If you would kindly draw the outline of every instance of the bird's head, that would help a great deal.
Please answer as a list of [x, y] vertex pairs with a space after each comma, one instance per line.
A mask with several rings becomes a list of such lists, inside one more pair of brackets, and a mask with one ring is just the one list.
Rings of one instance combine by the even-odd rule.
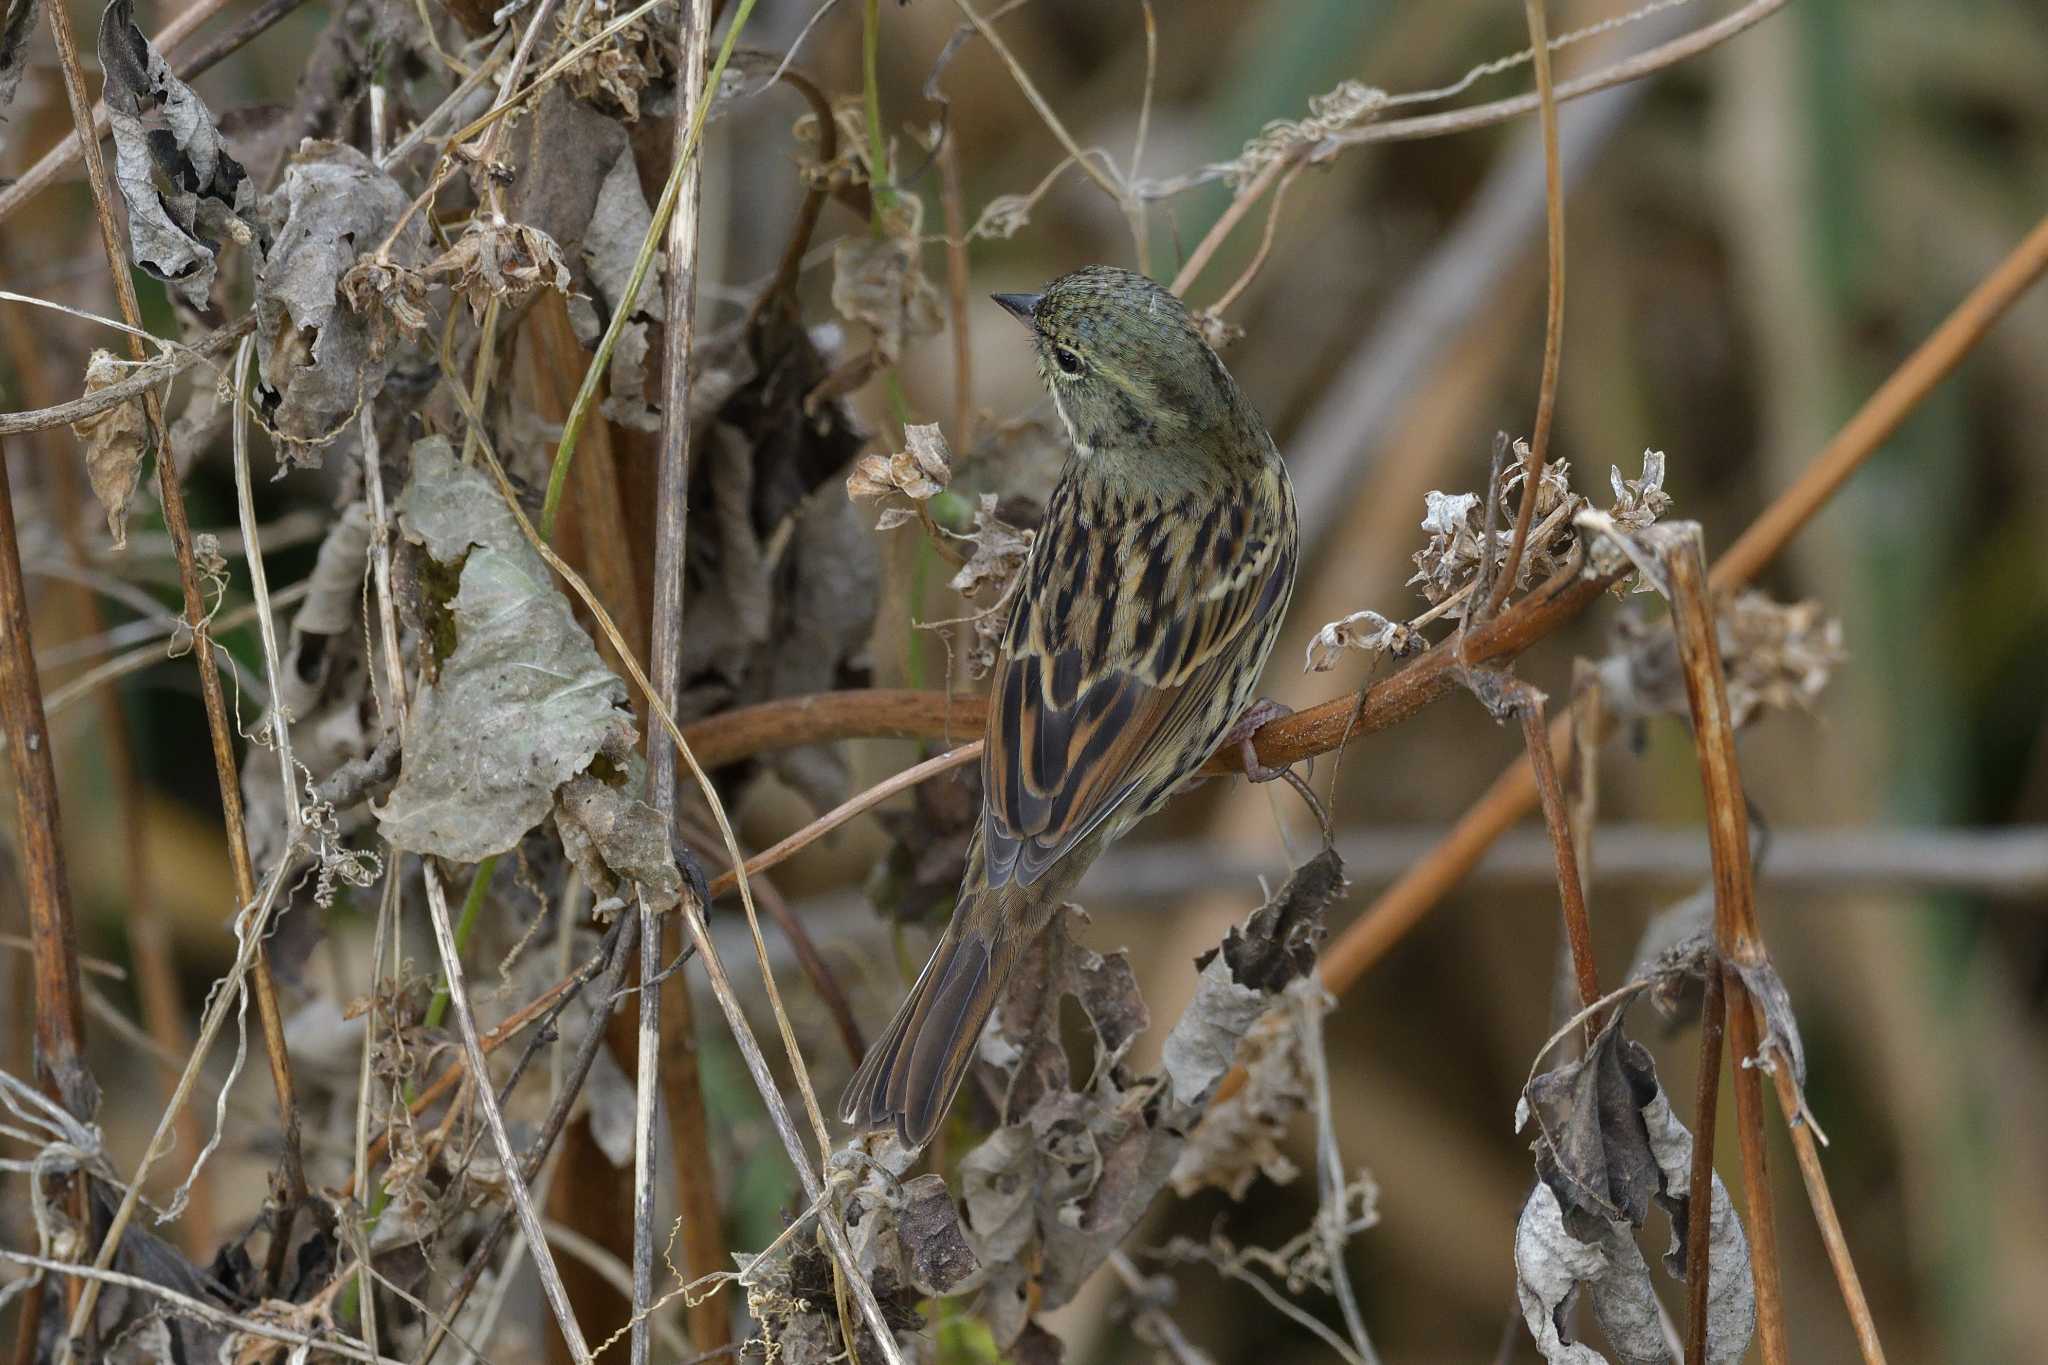
[[1058, 278], [1036, 294], [996, 294], [995, 300], [1031, 329], [1041, 374], [1078, 453], [1085, 459], [1140, 460], [1155, 452], [1198, 453], [1211, 436], [1236, 432], [1243, 400], [1219, 358], [1202, 338], [1181, 299], [1143, 275], [1108, 266], [1091, 266]]

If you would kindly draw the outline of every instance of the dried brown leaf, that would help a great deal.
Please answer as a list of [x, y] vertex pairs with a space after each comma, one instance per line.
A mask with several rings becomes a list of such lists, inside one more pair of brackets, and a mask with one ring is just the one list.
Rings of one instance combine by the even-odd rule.
[[[114, 550], [125, 549], [128, 505], [139, 483], [141, 467], [149, 443], [146, 416], [142, 400], [138, 396], [72, 423], [72, 430], [84, 444], [87, 472], [94, 494], [105, 512]], [[87, 396], [124, 378], [122, 365], [108, 350], [96, 349], [91, 355], [86, 372], [84, 392]]]

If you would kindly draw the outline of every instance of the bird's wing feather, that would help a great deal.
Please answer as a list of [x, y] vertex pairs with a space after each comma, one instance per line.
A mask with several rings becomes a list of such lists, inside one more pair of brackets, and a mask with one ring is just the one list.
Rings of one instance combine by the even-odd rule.
[[1198, 765], [1235, 717], [1229, 696], [1239, 691], [1244, 652], [1284, 606], [1292, 578], [1292, 539], [1260, 513], [1258, 501], [1231, 500], [1208, 509], [1097, 509], [1094, 518], [1078, 517], [1074, 504], [1055, 499], [1034, 549], [994, 676], [984, 758], [984, 847], [988, 885], [1031, 884], [1127, 802], [1145, 810]]

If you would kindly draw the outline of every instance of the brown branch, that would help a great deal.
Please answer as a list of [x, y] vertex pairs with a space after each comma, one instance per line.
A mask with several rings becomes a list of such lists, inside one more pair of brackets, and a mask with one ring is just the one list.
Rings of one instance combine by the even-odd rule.
[[1927, 394], [1951, 373], [2005, 311], [2048, 271], [2048, 217], [2044, 217], [1890, 376], [1809, 463], [1803, 472], [1714, 564], [1709, 583], [1718, 592], [1727, 592], [1751, 580], [1832, 496], [1867, 457], [1889, 439]]
[[[1270, 722], [1252, 737], [1260, 763], [1283, 768], [1408, 719], [1458, 685], [1461, 666], [1511, 658], [1568, 623], [1617, 580], [1619, 575], [1584, 575], [1572, 565], [1464, 637], [1462, 661], [1455, 640], [1445, 641], [1360, 695], [1344, 695]], [[707, 770], [780, 749], [849, 738], [908, 738], [956, 741], [983, 731], [986, 713], [985, 698], [903, 689], [870, 689], [818, 694], [778, 700], [721, 713], [684, 727], [684, 737]], [[1243, 771], [1242, 754], [1235, 745], [1225, 745], [1201, 768], [1201, 775], [1214, 776]]]
[[1516, 585], [1546, 464], [1559, 374], [1565, 276], [1563, 198], [1555, 93], [1553, 89], [1544, 0], [1524, 0], [1537, 86], [1545, 180], [1547, 294], [1543, 357], [1537, 409], [1513, 536], [1498, 579], [1478, 614], [1483, 618], [1497, 611]]
[[[258, 896], [247, 844], [228, 710], [206, 624], [204, 593], [194, 556], [192, 535], [161, 403], [154, 391], [143, 394], [146, 420], [154, 442], [165, 521], [178, 566], [187, 621], [193, 636], [239, 907], [253, 904]], [[92, 115], [69, 16], [62, 4], [47, 7], [61, 72], [87, 166], [98, 230], [134, 359], [146, 360], [138, 300], [112, 207], [113, 194], [97, 137], [88, 136]], [[267, 1289], [280, 1272], [293, 1218], [306, 1193], [297, 1103], [274, 985], [261, 944], [251, 968], [251, 980], [283, 1126], [283, 1176], [285, 1205], [272, 1229], [272, 1245], [264, 1282]], [[132, 1186], [122, 1200], [95, 1258], [97, 1269], [109, 1266], [139, 1194]], [[65, 1359], [90, 1320], [102, 1281], [90, 1278], [73, 1309], [61, 1357]]]
[[[32, 655], [30, 623], [4, 448], [0, 448], [0, 715], [15, 776], [17, 841], [31, 934], [34, 981], [35, 1073], [44, 1093], [80, 1121], [90, 1122], [97, 1107], [97, 1089], [85, 1062], [83, 995], [79, 977], [78, 950], [61, 837], [57, 782], [39, 683]], [[83, 1222], [86, 1189], [82, 1179], [72, 1174], [51, 1179], [59, 1201]], [[46, 1289], [25, 1307], [17, 1350], [33, 1352]], [[72, 1279], [70, 1290], [76, 1296], [81, 1286]]]
[[[1670, 592], [1672, 616], [1706, 801], [1708, 837], [1713, 871], [1716, 956], [1726, 995], [1727, 1028], [1734, 1046], [1734, 1081], [1761, 1345], [1766, 1365], [1784, 1365], [1788, 1358], [1775, 1226], [1764, 1141], [1760, 1075], [1748, 1062], [1759, 1054], [1759, 1027], [1739, 972], [1742, 965], [1761, 965], [1765, 956], [1755, 910], [1749, 825], [1700, 533], [1696, 526], [1665, 553], [1663, 564]], [[1701, 1217], [1706, 1209], [1696, 1205], [1692, 1216]]]
[[[1778, 553], [1849, 476], [1960, 361], [1995, 321], [2048, 269], [2048, 217], [2043, 220], [1874, 393], [1792, 484], [1759, 516], [1713, 568], [1708, 584], [1723, 595], [1744, 585]], [[1459, 819], [1447, 835], [1334, 939], [1324, 955], [1323, 980], [1329, 989], [1341, 995], [1467, 874], [1494, 842], [1533, 808], [1537, 794], [1526, 761], [1517, 759]], [[1561, 741], [1563, 725], [1553, 726], [1553, 739]]]
[[1781, 1110], [1785, 1116], [1801, 1172], [1826, 1251], [1843, 1295], [1864, 1365], [1884, 1365], [1885, 1357], [1860, 1279], [1850, 1254], [1820, 1160], [1812, 1126], [1801, 1119], [1802, 1103], [1788, 1058], [1779, 1055], [1772, 1068]]
[[1692, 1162], [1689, 1174], [1685, 1275], [1687, 1294], [1684, 1365], [1706, 1365], [1707, 1312], [1710, 1269], [1709, 1249], [1711, 1222], [1713, 1166], [1725, 1013], [1724, 980], [1717, 966], [1707, 971], [1701, 1018], [1699, 1074], [1697, 1078]]
[[1299, 147], [1270, 161], [1239, 191], [1225, 211], [1211, 227], [1174, 277], [1169, 287], [1173, 293], [1184, 296], [1200, 275], [1223, 242], [1248, 213], [1252, 206], [1295, 164], [1305, 159], [1307, 147]]
[[[1569, 819], [1552, 752], [1541, 692], [1521, 683], [1522, 697], [1516, 707], [1554, 852], [1564, 922], [1581, 1005], [1590, 1011], [1601, 996], [1591, 938], [1590, 921]], [[1602, 1011], [1589, 1012], [1585, 1025], [1588, 1042], [1601, 1031]]]

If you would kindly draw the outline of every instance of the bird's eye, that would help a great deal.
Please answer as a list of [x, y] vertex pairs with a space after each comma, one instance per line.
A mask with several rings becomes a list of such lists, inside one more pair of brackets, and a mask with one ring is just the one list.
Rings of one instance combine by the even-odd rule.
[[1054, 350], [1055, 360], [1061, 371], [1070, 376], [1079, 375], [1083, 369], [1083, 362], [1075, 352], [1063, 346], [1056, 346]]

